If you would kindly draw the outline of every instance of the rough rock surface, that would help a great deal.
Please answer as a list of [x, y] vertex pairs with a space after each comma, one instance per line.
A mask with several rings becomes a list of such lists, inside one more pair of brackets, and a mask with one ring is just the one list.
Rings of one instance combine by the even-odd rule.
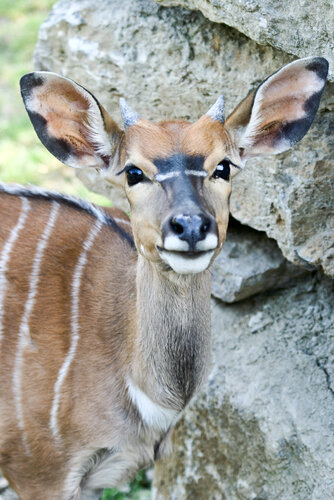
[[213, 301], [213, 355], [212, 372], [200, 395], [192, 402], [184, 417], [179, 423], [173, 437], [174, 449], [172, 457], [156, 466], [153, 500], [332, 500], [334, 496], [334, 288], [333, 281], [310, 275], [296, 287], [269, 294], [262, 294], [240, 303], [225, 305]]
[[8, 486], [8, 482], [5, 478], [1, 476], [1, 472], [0, 474], [0, 500], [18, 500], [18, 497], [14, 491]]
[[273, 46], [300, 57], [304, 57], [316, 54], [327, 58], [331, 64], [329, 78], [334, 81], [334, 3], [330, 0], [320, 0], [314, 1], [296, 0], [292, 2], [283, 2], [278, 0], [156, 0], [156, 2], [166, 6], [181, 6], [201, 11], [206, 17], [212, 21], [225, 24], [235, 28], [260, 44]]
[[283, 256], [274, 240], [269, 240], [264, 233], [260, 233], [238, 223], [232, 219], [229, 223], [226, 241], [213, 266], [212, 279], [212, 293], [216, 298], [229, 303], [239, 301], [265, 290], [283, 288], [295, 283], [297, 278], [308, 272], [288, 262]]
[[[179, 8], [163, 8], [148, 0], [124, 0], [121, 4], [115, 0], [101, 0], [98, 10], [90, 0], [65, 0], [55, 5], [48, 19], [41, 27], [35, 58], [37, 68], [55, 71], [75, 79], [95, 93], [115, 118], [119, 120], [118, 98], [123, 95], [139, 113], [150, 119], [183, 118], [194, 120], [207, 111], [220, 93], [224, 92], [229, 112], [260, 81], [279, 67], [292, 60], [292, 56], [275, 49], [258, 45], [233, 29], [207, 20], [201, 13]], [[326, 94], [322, 100], [320, 111], [310, 132], [293, 150], [282, 155], [249, 162], [243, 173], [235, 177], [231, 205], [232, 215], [243, 223], [265, 232], [277, 241], [284, 255], [292, 262], [312, 268], [320, 267], [329, 275], [334, 276], [334, 245], [332, 236], [334, 229], [333, 197], [334, 193], [334, 170], [332, 166], [334, 85], [328, 85]], [[99, 191], [111, 190], [99, 180]]]

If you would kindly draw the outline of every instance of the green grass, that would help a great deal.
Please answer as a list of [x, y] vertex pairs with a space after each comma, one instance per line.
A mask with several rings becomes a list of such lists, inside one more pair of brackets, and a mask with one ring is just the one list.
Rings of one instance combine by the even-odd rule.
[[[111, 205], [110, 201], [102, 196], [92, 193], [76, 178], [74, 170], [63, 165], [50, 154], [40, 143], [33, 129], [23, 105], [19, 90], [19, 80], [22, 75], [33, 70], [32, 56], [37, 39], [39, 26], [47, 16], [54, 2], [53, 0], [0, 0], [0, 65], [1, 69], [0, 78], [0, 180], [6, 182], [14, 182], [22, 184], [33, 184], [85, 198], [95, 203], [103, 205]], [[104, 491], [103, 500], [145, 500], [150, 498], [150, 484], [146, 477], [146, 473], [141, 471], [133, 481], [122, 490], [110, 489]]]
[[39, 26], [47, 16], [54, 2], [53, 0], [0, 0], [0, 65], [1, 69], [0, 84], [0, 180], [7, 182], [15, 182], [23, 184], [33, 184], [85, 198], [102, 205], [111, 205], [110, 201], [102, 196], [89, 192], [76, 177], [74, 171], [58, 162], [40, 143], [33, 129], [23, 105], [19, 90], [19, 80], [22, 75], [33, 70], [32, 56], [37, 39]]
[[140, 471], [137, 475], [135, 479], [122, 491], [115, 489], [105, 489], [101, 500], [147, 500], [151, 498], [150, 489], [150, 482], [147, 478], [145, 471]]

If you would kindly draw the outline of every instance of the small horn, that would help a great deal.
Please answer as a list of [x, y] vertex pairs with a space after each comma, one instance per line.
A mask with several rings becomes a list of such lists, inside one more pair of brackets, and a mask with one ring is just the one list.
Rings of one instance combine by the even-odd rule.
[[121, 113], [124, 127], [126, 129], [131, 126], [135, 124], [139, 119], [140, 118], [138, 114], [131, 108], [124, 98], [120, 98], [119, 102], [120, 104]]
[[224, 123], [224, 96], [220, 95], [214, 105], [211, 107], [207, 113], [214, 121], [218, 121], [222, 123]]

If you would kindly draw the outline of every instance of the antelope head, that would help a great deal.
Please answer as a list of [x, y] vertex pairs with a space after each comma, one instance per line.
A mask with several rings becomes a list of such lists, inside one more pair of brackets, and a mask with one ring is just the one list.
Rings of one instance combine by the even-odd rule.
[[22, 95], [31, 120], [41, 141], [59, 160], [75, 168], [90, 167], [99, 169], [106, 179], [124, 189], [131, 208], [131, 220], [136, 246], [140, 255], [164, 269], [183, 274], [202, 272], [209, 267], [225, 241], [229, 215], [229, 202], [232, 178], [241, 171], [249, 158], [280, 153], [292, 147], [306, 134], [316, 114], [328, 71], [328, 62], [322, 58], [307, 58], [292, 62], [269, 77], [241, 102], [224, 122], [224, 101], [221, 95], [208, 112], [194, 123], [177, 120], [154, 123], [141, 117], [122, 99], [123, 131], [90, 93], [72, 80], [47, 72], [36, 72], [24, 76], [21, 81]]

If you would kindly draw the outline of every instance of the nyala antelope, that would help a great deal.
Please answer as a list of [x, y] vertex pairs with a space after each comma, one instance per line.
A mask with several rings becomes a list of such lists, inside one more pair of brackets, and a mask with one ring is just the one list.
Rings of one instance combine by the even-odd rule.
[[222, 95], [206, 114], [194, 123], [178, 120], [153, 123], [142, 118], [121, 98], [122, 131], [92, 94], [70, 79], [48, 72], [36, 72], [25, 75], [21, 81], [22, 96], [32, 123], [41, 141], [52, 154], [70, 167], [98, 169], [106, 180], [123, 189], [131, 207], [130, 219], [120, 210], [98, 208], [84, 201], [40, 189], [1, 184], [0, 267], [0, 463], [3, 473], [22, 500], [91, 500], [100, 498], [103, 487], [118, 485], [168, 451], [170, 434], [182, 411], [201, 385], [208, 371], [210, 356], [210, 266], [224, 243], [228, 221], [232, 178], [241, 171], [249, 158], [283, 152], [298, 142], [308, 130], [316, 113], [327, 75], [328, 61], [317, 57], [294, 61], [269, 77], [241, 102], [224, 122], [224, 101]]

